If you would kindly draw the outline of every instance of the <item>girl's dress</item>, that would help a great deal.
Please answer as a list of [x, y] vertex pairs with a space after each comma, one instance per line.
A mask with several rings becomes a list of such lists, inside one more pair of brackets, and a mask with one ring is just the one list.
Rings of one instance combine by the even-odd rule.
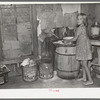
[[92, 54], [91, 47], [89, 39], [87, 35], [86, 28], [84, 25], [80, 25], [77, 30], [77, 35], [78, 35], [76, 49], [76, 59], [79, 60], [88, 60], [92, 59]]

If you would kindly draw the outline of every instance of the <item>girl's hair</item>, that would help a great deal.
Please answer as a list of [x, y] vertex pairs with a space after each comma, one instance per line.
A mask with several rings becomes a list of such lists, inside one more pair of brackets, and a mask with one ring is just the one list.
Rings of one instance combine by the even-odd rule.
[[84, 17], [83, 18], [83, 22], [85, 26], [88, 26], [87, 18], [86, 14], [82, 13], [79, 13], [77, 17], [80, 16]]

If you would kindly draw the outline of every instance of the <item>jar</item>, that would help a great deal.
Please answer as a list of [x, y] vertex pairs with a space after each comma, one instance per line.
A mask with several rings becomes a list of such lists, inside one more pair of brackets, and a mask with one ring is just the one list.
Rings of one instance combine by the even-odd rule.
[[99, 35], [100, 29], [100, 28], [97, 22], [95, 22], [95, 24], [91, 26], [91, 30], [92, 36], [95, 35]]

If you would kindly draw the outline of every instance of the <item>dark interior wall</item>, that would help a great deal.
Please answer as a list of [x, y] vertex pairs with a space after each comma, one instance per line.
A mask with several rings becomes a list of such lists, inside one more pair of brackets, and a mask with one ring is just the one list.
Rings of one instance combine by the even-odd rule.
[[88, 6], [90, 5], [86, 4], [81, 4], [81, 11], [80, 12], [87, 14], [89, 13], [89, 10]]
[[98, 4], [100, 3], [96, 4], [95, 11], [96, 21], [100, 23], [100, 4]]
[[97, 4], [81, 4], [81, 12], [86, 13], [88, 15], [89, 19], [91, 22], [91, 23], [95, 21], [99, 22], [100, 24], [100, 3], [95, 3]]
[[[94, 24], [95, 21], [99, 23], [100, 23], [100, 3], [94, 3], [90, 4], [81, 4], [81, 12], [86, 13], [88, 16], [89, 21], [88, 19], [89, 27], [89, 28], [92, 28], [90, 27], [93, 23]], [[90, 34], [91, 34], [92, 33], [90, 33]], [[90, 29], [89, 30], [90, 31]]]
[[95, 12], [96, 8], [96, 4], [81, 4], [81, 11], [79, 12], [85, 13], [87, 15], [88, 19], [87, 23], [88, 21], [88, 34], [90, 37], [91, 33], [91, 25], [93, 25], [95, 21], [96, 16]]
[[81, 4], [80, 8], [81, 6], [81, 12], [86, 14], [87, 15], [95, 16], [95, 14], [96, 4], [92, 4], [88, 3], [90, 4]]
[[[62, 19], [63, 15], [61, 5], [60, 4], [56, 5], [52, 4], [44, 4], [46, 5], [43, 4], [41, 5], [37, 5], [37, 16], [39, 20], [40, 18], [41, 22], [41, 29], [51, 29], [57, 27], [62, 27], [63, 20]], [[54, 22], [55, 17], [56, 19]]]
[[[2, 47], [3, 49], [3, 47], [1, 35], [1, 27], [0, 29], [0, 60], [1, 62], [4, 58]], [[1, 22], [0, 25], [1, 26]]]
[[[72, 27], [76, 25], [76, 22], [77, 20], [76, 20], [76, 16], [77, 16], [79, 10], [79, 4], [73, 4], [73, 5], [72, 4], [63, 4], [62, 6], [61, 4], [45, 4], [45, 5], [44, 4], [40, 4], [40, 5], [38, 4], [38, 5], [36, 5], [37, 6], [37, 20], [39, 20], [40, 21], [40, 24], [39, 25], [41, 25], [42, 34], [44, 31], [45, 30], [46, 33], [46, 29], [49, 32], [49, 29], [53, 29], [54, 28], [55, 29], [55, 32], [54, 32], [60, 39], [63, 38], [63, 34], [62, 33], [63, 33], [63, 26], [67, 27], [67, 26], [72, 26]], [[44, 56], [44, 52], [47, 53], [46, 51], [50, 52], [50, 51], [53, 51], [54, 52], [52, 49], [53, 46], [52, 45], [50, 46], [49, 43], [48, 44], [46, 40], [49, 40], [49, 39], [46, 39], [44, 40], [45, 41], [43, 46], [41, 46], [41, 51], [43, 52], [43, 56]], [[70, 33], [73, 32], [73, 30], [71, 32], [69, 32]], [[70, 35], [69, 36], [72, 36], [73, 34]], [[42, 50], [42, 48], [44, 49]], [[45, 48], [47, 49], [45, 50]], [[44, 52], [43, 51], [44, 50]], [[50, 54], [51, 55], [51, 53]], [[77, 6], [78, 6], [78, 7]], [[72, 20], [71, 19], [72, 19]], [[74, 19], [75, 19], [75, 20]], [[39, 32], [39, 31], [38, 31]], [[67, 32], [66, 33], [67, 33]], [[38, 34], [39, 34], [39, 33]], [[40, 33], [41, 34], [41, 33]], [[46, 35], [46, 34], [45, 34]], [[39, 36], [39, 35], [38, 35]], [[45, 42], [46, 42], [46, 43]], [[50, 43], [51, 44], [51, 43]], [[42, 55], [42, 54], [41, 54]]]
[[36, 9], [35, 5], [27, 5], [21, 4], [23, 5], [0, 5], [0, 31], [1, 35], [0, 36], [1, 36], [0, 43], [0, 57], [6, 59], [12, 59], [17, 58], [23, 56], [33, 55], [37, 55], [37, 39], [36, 41], [37, 37], [37, 30], [36, 15], [37, 17], [36, 13]]
[[[10, 11], [12, 10], [3, 10], [5, 9], [1, 10], [1, 8], [4, 6], [0, 7], [0, 19], [1, 19], [0, 22], [2, 26], [6, 24], [6, 23], [10, 23], [12, 24], [16, 23], [16, 21], [17, 21], [18, 24], [15, 26], [20, 26], [14, 29], [17, 30], [15, 29], [19, 30], [18, 29], [20, 30], [18, 32], [16, 31], [18, 34], [19, 32], [19, 37], [21, 36], [24, 37], [23, 34], [24, 34], [26, 38], [27, 33], [31, 33], [33, 34], [33, 38], [36, 38], [32, 41], [33, 43], [34, 41], [35, 45], [35, 46], [33, 44], [33, 48], [36, 52], [38, 50], [34, 47], [36, 46], [37, 46], [37, 41], [36, 44], [35, 41], [37, 40], [36, 20], [36, 12], [37, 14], [37, 15], [40, 14], [41, 16], [41, 12], [44, 12], [44, 10], [49, 10], [51, 13], [52, 11], [56, 12], [57, 16], [56, 15], [57, 19], [57, 25], [59, 26], [59, 22], [61, 24], [63, 19], [62, 18], [63, 13], [62, 10], [61, 5], [42, 5], [43, 8], [41, 9], [41, 5], [39, 5], [40, 8], [38, 9], [37, 9], [37, 13], [36, 11], [35, 12], [36, 8], [30, 8], [33, 9], [33, 14], [31, 14], [31, 12], [28, 13], [27, 8], [30, 9], [29, 5], [25, 6], [24, 5], [20, 6], [18, 4], [17, 9], [15, 9], [17, 7], [14, 7], [15, 10], [15, 12], [12, 12]], [[89, 31], [90, 31], [90, 27], [93, 23], [93, 19], [95, 16], [96, 20], [96, 21], [100, 22], [100, 14], [99, 12], [100, 4], [81, 4], [80, 8], [81, 10], [81, 12], [86, 13], [88, 16], [89, 14]], [[19, 42], [14, 40], [15, 41], [9, 42], [7, 40], [7, 44], [5, 43], [4, 45], [4, 42], [1, 46], [1, 49], [2, 47], [2, 45], [6, 47], [7, 48], [3, 48], [4, 49], [6, 49], [7, 53], [5, 51], [5, 56], [9, 57], [10, 57], [9, 54], [11, 54], [11, 58], [14, 57], [18, 57], [20, 51], [21, 50], [15, 50], [15, 44], [17, 49], [18, 49], [17, 46], [19, 47], [18, 44], [19, 46]], [[30, 51], [28, 47], [30, 45], [25, 45], [28, 43], [23, 42], [21, 46], [20, 47], [21, 47], [23, 51], [21, 52], [25, 51], [24, 54], [29, 51], [30, 53]], [[7, 34], [10, 32], [11, 33], [9, 30], [10, 29], [12, 28], [9, 28], [8, 27], [8, 31], [6, 27], [1, 27], [1, 29], [0, 32], [3, 33], [2, 35]], [[33, 22], [33, 26], [28, 24], [27, 23], [23, 25], [23, 23], [19, 23], [20, 21], [24, 22], [22, 21], [26, 22], [29, 17], [28, 14], [31, 16], [31, 19], [33, 16], [33, 19], [30, 20], [32, 25]], [[9, 50], [7, 49], [11, 49], [10, 46], [12, 46], [14, 53], [12, 56], [12, 51], [8, 52]], [[15, 36], [13, 35], [10, 37], [9, 35], [9, 38], [5, 35], [4, 37], [6, 36], [7, 38], [5, 39], [13, 38]], [[50, 25], [48, 22], [48, 25], [52, 27], [53, 25], [54, 27], [54, 23], [50, 23]], [[49, 21], [53, 19], [54, 18], [53, 16], [55, 15], [52, 15], [51, 19]], [[26, 41], [28, 41], [31, 39], [30, 38], [28, 35], [27, 38], [28, 36], [27, 40], [29, 37], [29, 40]], [[1, 15], [1, 14], [5, 14], [4, 15], [2, 18]], [[14, 19], [14, 15], [15, 17], [18, 20], [15, 20]], [[7, 16], [10, 14], [10, 17]], [[23, 33], [22, 36], [20, 33]], [[0, 50], [1, 54], [3, 53]], [[21, 38], [19, 39], [23, 40], [25, 39], [21, 39]], [[29, 50], [25, 49], [26, 48], [28, 48], [28, 49]], [[38, 5], [34, 6], [37, 7], [37, 6]], [[7, 8], [10, 9], [10, 7]], [[34, 20], [34, 21], [31, 20], [35, 19]], [[1, 32], [2, 29], [3, 32]], [[91, 32], [89, 32], [90, 35]], [[36, 55], [38, 54], [36, 53], [35, 53]], [[14, 13], [16, 12], [17, 11], [17, 13]], [[16, 14], [18, 13], [19, 15]], [[18, 40], [18, 37], [16, 37], [17, 38]], [[1, 56], [3, 59], [2, 55]], [[24, 14], [24, 18], [23, 16]], [[18, 19], [17, 17], [18, 15]], [[12, 26], [13, 27], [15, 25]], [[60, 26], [61, 27], [63, 25]], [[31, 29], [32, 27], [32, 31]], [[9, 43], [9, 47], [8, 45]], [[32, 52], [34, 52], [33, 50]], [[18, 55], [16, 55], [17, 53]], [[2, 13], [1, 12], [2, 10]], [[21, 16], [23, 17], [20, 17]], [[8, 19], [10, 20], [7, 20]], [[13, 30], [12, 32], [13, 33]], [[8, 56], [7, 55], [8, 53]]]
[[1, 29], [0, 31], [1, 33], [3, 49], [4, 59], [10, 59], [17, 58], [23, 55], [26, 55], [31, 54], [32, 49], [31, 48], [32, 43], [31, 40], [31, 32], [30, 15], [30, 6], [28, 5], [0, 5], [0, 14], [1, 16], [0, 20], [1, 24]]
[[[100, 4], [99, 3], [97, 4], [81, 4], [81, 12], [86, 13], [88, 15], [88, 19], [89, 27], [88, 25], [89, 35], [91, 35], [91, 25], [95, 23], [93, 22], [97, 22], [100, 23]], [[96, 48], [94, 48], [94, 52], [93, 57], [96, 58], [97, 56], [97, 52]]]
[[78, 4], [47, 4], [43, 5], [43, 4], [41, 5], [37, 5], [37, 16], [41, 21], [41, 28], [43, 29], [47, 28], [47, 29], [63, 27], [63, 26], [68, 27], [66, 26], [72, 27], [76, 25], [76, 20], [73, 20], [76, 18], [76, 14], [78, 13], [80, 5]]

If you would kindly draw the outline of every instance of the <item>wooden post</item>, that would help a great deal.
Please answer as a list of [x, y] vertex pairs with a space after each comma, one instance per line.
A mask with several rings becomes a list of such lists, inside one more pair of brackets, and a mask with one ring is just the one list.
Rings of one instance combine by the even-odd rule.
[[1, 9], [0, 7], [0, 15], [1, 17], [0, 22], [1, 20], [0, 27], [0, 61], [3, 61], [4, 60], [3, 49], [3, 45], [2, 36], [1, 31], [2, 33], [1, 29], [2, 19], [1, 13], [2, 15]]
[[34, 4], [32, 5], [31, 6], [31, 18], [32, 32], [32, 40], [33, 50], [33, 54], [36, 59], [38, 56], [38, 43], [37, 30], [37, 16], [36, 5]]

